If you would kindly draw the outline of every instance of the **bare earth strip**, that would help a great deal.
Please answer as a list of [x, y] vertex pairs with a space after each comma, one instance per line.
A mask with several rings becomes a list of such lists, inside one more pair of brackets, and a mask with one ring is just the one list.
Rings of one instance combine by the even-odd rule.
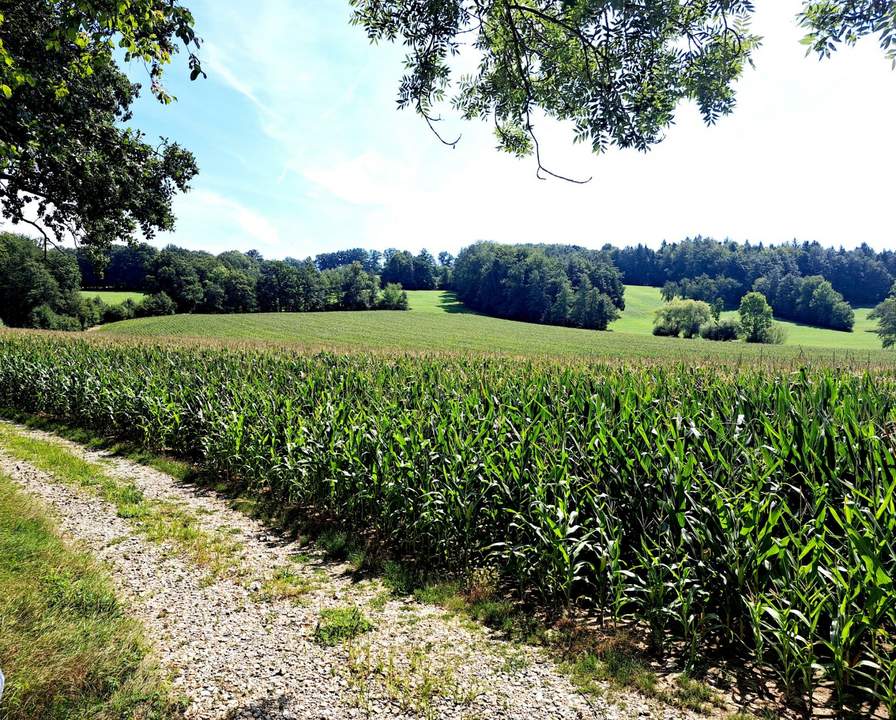
[[[85, 448], [44, 433], [19, 427], [20, 433], [62, 444], [83, 459], [104, 463], [109, 474], [134, 482], [147, 497], [176, 503], [196, 515], [205, 529], [226, 532], [242, 545], [238, 571], [231, 577], [218, 578], [180, 558], [172, 547], [152, 543], [136, 533], [111, 505], [89, 493], [56, 483], [51, 476], [0, 452], [0, 469], [54, 509], [66, 534], [81, 542], [110, 567], [117, 586], [146, 627], [161, 660], [174, 674], [176, 688], [190, 700], [187, 718], [202, 720], [222, 718], [558, 718], [608, 720], [631, 717], [677, 719], [687, 715], [633, 695], [614, 693], [612, 701], [580, 695], [540, 651], [504, 642], [435, 608], [404, 599], [387, 598], [379, 581], [354, 581], [347, 566], [325, 562], [319, 554], [275, 536], [264, 525], [231, 508], [223, 498], [189, 487], [154, 469]], [[322, 609], [357, 605], [374, 624], [373, 630], [346, 644], [326, 648], [313, 640]], [[262, 590], [277, 571], [285, 568], [307, 581], [308, 591], [296, 600], [268, 600]]]

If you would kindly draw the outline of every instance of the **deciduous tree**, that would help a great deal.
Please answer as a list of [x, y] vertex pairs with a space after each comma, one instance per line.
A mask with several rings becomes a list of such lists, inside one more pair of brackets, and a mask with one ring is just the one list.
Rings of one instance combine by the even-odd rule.
[[[175, 193], [185, 191], [197, 171], [194, 155], [166, 139], [153, 146], [140, 132], [127, 127], [131, 106], [141, 87], [130, 82], [117, 66], [116, 53], [123, 48], [125, 60], [140, 59], [148, 65], [153, 92], [163, 103], [172, 101], [162, 83], [162, 70], [180, 44], [198, 46], [190, 13], [175, 0], [9, 0], [0, 7], [0, 212], [14, 223], [30, 224], [42, 235], [45, 247], [72, 238], [100, 254], [113, 242], [174, 228], [172, 200]], [[190, 55], [193, 77], [202, 73], [197, 57]]]

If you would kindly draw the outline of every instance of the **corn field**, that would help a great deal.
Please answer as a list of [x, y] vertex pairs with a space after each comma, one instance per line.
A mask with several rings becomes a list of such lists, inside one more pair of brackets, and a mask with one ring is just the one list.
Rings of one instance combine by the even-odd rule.
[[809, 698], [819, 684], [829, 688], [837, 703], [878, 702], [896, 717], [896, 588], [892, 587], [896, 566], [896, 380], [886, 374], [839, 369], [781, 370], [563, 365], [502, 359], [318, 354], [295, 356], [280, 352], [93, 342], [0, 333], [0, 406], [72, 422], [90, 430], [189, 458], [204, 471], [281, 503], [309, 507], [358, 530], [374, 533], [399, 553], [450, 571], [493, 564], [520, 592], [555, 607], [586, 606], [605, 620], [643, 623], [656, 652], [677, 652], [692, 666], [708, 652], [735, 652], [772, 671], [792, 698]]

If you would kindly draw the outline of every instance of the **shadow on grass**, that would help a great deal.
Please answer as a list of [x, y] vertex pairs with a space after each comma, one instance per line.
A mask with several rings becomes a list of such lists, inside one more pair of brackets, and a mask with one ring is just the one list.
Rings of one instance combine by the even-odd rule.
[[439, 295], [437, 307], [444, 312], [452, 314], [464, 314], [476, 315], [480, 314], [469, 308], [459, 301], [453, 292], [443, 291]]

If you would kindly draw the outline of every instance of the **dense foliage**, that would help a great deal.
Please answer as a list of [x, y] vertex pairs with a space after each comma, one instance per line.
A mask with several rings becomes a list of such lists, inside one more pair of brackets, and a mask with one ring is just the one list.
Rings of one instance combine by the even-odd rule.
[[758, 292], [749, 292], [742, 298], [738, 312], [740, 319], [740, 327], [746, 341], [752, 343], [773, 343], [776, 339], [774, 334], [773, 313], [772, 309], [764, 295]]
[[711, 306], [707, 303], [699, 300], [685, 299], [672, 299], [656, 311], [653, 331], [653, 335], [675, 337], [682, 335], [686, 338], [693, 338], [700, 334], [701, 327], [711, 322], [714, 318]]
[[796, 697], [806, 697], [823, 681], [841, 701], [851, 692], [874, 695], [894, 710], [896, 606], [896, 453], [891, 434], [896, 415], [896, 382], [888, 375], [835, 370], [773, 371], [665, 366], [565, 366], [496, 359], [277, 354], [110, 343], [0, 333], [0, 405], [82, 424], [91, 430], [189, 457], [219, 482], [225, 479], [282, 505], [310, 506], [344, 526], [373, 533], [396, 551], [428, 568], [463, 569], [490, 563], [520, 590], [555, 605], [582, 604], [609, 619], [641, 621], [657, 653], [672, 649], [693, 664], [710, 651], [749, 652], [757, 663], [776, 672], [784, 689]]
[[503, 245], [487, 242], [479, 242], [462, 250], [455, 261], [452, 273], [452, 285], [461, 301], [479, 311], [500, 317], [534, 322], [604, 330], [618, 315], [618, 311], [624, 309], [624, 289], [619, 274], [605, 253], [567, 245]]
[[75, 259], [67, 254], [55, 251], [45, 254], [31, 238], [0, 232], [0, 319], [8, 326], [29, 326], [56, 329], [81, 328], [77, 318], [82, 309], [79, 293], [81, 279]]
[[379, 251], [360, 248], [351, 249], [319, 254], [315, 257], [315, 265], [321, 271], [350, 265], [356, 262], [360, 263], [365, 271], [374, 274], [379, 274], [382, 264], [382, 255]]
[[[173, 195], [186, 190], [197, 171], [194, 155], [168, 140], [150, 145], [143, 134], [126, 126], [141, 86], [131, 82], [118, 66], [116, 54], [123, 47], [125, 59], [138, 58], [149, 66], [154, 92], [163, 100], [169, 99], [160, 82], [161, 70], [179, 44], [195, 43], [191, 15], [174, 0], [77, 0], [11, 0], [3, 4], [0, 14], [0, 212], [14, 223], [28, 223], [43, 235], [45, 243], [59, 244], [72, 238], [100, 254], [114, 241], [174, 228]], [[198, 60], [191, 58], [194, 74], [200, 74]]]
[[755, 291], [763, 294], [768, 300], [777, 316], [803, 323], [844, 331], [852, 331], [854, 324], [854, 312], [850, 306], [828, 281], [819, 275], [804, 277], [793, 275], [778, 276], [770, 275], [759, 279], [754, 284]]
[[886, 250], [879, 253], [864, 244], [853, 250], [826, 248], [815, 242], [808, 242], [766, 246], [696, 237], [686, 239], [678, 243], [665, 243], [657, 250], [640, 245], [622, 249], [608, 248], [614, 263], [620, 270], [626, 283], [660, 287], [669, 282], [681, 285], [681, 291], [676, 294], [710, 302], [719, 296], [727, 309], [736, 309], [741, 298], [761, 277], [780, 278], [788, 275], [805, 276], [821, 275], [853, 306], [871, 306], [883, 300], [896, 278], [896, 251]]
[[222, 313], [271, 312], [297, 312], [344, 309], [361, 310], [382, 308], [396, 309], [402, 304], [400, 294], [384, 304], [380, 295], [379, 267], [370, 265], [372, 252], [354, 250], [318, 256], [317, 260], [265, 260], [256, 250], [245, 253], [230, 251], [217, 255], [170, 246], [160, 251], [146, 244], [132, 246], [116, 245], [111, 248], [107, 265], [97, 268], [90, 253], [78, 252], [79, 263], [85, 275], [85, 286], [163, 293], [173, 301], [177, 312]]
[[736, 309], [745, 293], [755, 290], [765, 294], [778, 318], [840, 330], [852, 330], [855, 315], [849, 305], [868, 306], [881, 302], [896, 277], [896, 253], [889, 250], [878, 253], [865, 244], [853, 250], [825, 248], [817, 243], [793, 243], [777, 246], [750, 245], [698, 237], [671, 244], [664, 243], [658, 251], [640, 245], [623, 249], [607, 248], [627, 283], [662, 286], [664, 299], [678, 297], [706, 301], [718, 309]]
[[415, 256], [406, 251], [387, 250], [384, 255], [385, 262], [381, 275], [383, 283], [396, 283], [409, 290], [431, 290], [440, 286], [440, 281], [445, 279], [440, 271], [444, 266], [437, 265], [435, 258], [425, 249]]

